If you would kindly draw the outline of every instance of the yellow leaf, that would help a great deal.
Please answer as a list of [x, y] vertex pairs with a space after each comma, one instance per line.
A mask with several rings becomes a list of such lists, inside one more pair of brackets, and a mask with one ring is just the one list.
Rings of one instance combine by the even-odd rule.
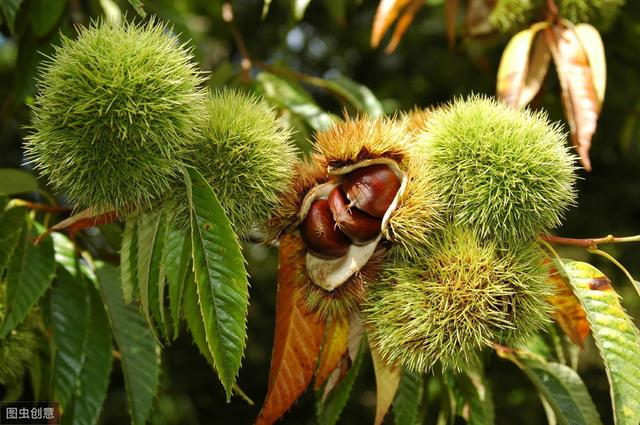
[[381, 0], [376, 11], [373, 23], [371, 38], [371, 47], [377, 47], [380, 43], [381, 39], [399, 15], [402, 10], [409, 4], [410, 0]]
[[370, 347], [373, 363], [376, 381], [376, 412], [374, 424], [378, 425], [382, 424], [383, 420], [393, 401], [399, 385], [401, 376], [401, 370], [398, 366], [386, 364], [374, 347]]
[[412, 22], [416, 14], [424, 4], [425, 0], [411, 0], [410, 4], [405, 8], [395, 27], [390, 41], [384, 53], [392, 53], [396, 49], [404, 34]]
[[535, 39], [529, 59], [529, 64], [524, 86], [522, 90], [518, 107], [522, 108], [531, 102], [539, 92], [545, 79], [549, 66], [551, 58], [551, 54], [544, 36], [538, 34]]
[[314, 388], [317, 390], [324, 384], [330, 375], [340, 364], [342, 358], [347, 355], [349, 327], [347, 319], [335, 319], [327, 329], [316, 375]]
[[555, 308], [554, 315], [556, 320], [562, 329], [576, 345], [582, 347], [586, 338], [589, 334], [590, 330], [585, 311], [584, 310], [568, 284], [562, 277], [555, 268], [552, 268], [549, 277], [549, 281], [555, 288], [555, 292], [553, 296], [549, 297], [549, 301]]
[[280, 239], [280, 247], [274, 342], [269, 377], [269, 383], [266, 397], [260, 413], [256, 421], [256, 425], [272, 424], [284, 414], [305, 390], [311, 381], [318, 357], [324, 329], [324, 322], [318, 315], [309, 311], [301, 294], [301, 279], [307, 278], [303, 271], [304, 263], [303, 246], [300, 237], [285, 235]]

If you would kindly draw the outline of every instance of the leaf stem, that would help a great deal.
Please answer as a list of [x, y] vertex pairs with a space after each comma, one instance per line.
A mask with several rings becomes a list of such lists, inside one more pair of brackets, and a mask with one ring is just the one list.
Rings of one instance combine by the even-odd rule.
[[237, 47], [242, 57], [241, 64], [242, 74], [244, 82], [249, 82], [251, 78], [250, 72], [252, 68], [252, 61], [245, 41], [241, 33], [235, 24], [233, 10], [231, 3], [224, 3], [222, 7], [222, 16], [224, 21], [228, 24], [234, 38]]

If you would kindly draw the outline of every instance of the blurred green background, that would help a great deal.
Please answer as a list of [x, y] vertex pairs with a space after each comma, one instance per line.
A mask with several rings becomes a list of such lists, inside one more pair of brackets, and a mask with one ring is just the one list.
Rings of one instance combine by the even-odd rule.
[[[444, 6], [442, 0], [428, 0], [394, 54], [369, 47], [371, 25], [378, 2], [371, 0], [312, 0], [302, 21], [294, 20], [290, 0], [274, 0], [266, 17], [262, 19], [262, 0], [243, 0], [233, 3], [235, 23], [253, 60], [323, 79], [343, 75], [371, 89], [389, 113], [418, 106], [433, 106], [470, 93], [494, 94], [498, 61], [511, 34], [490, 34], [476, 40], [464, 35], [463, 16], [459, 16], [459, 35], [455, 49], [449, 50], [445, 33]], [[603, 35], [608, 64], [608, 85], [604, 106], [591, 153], [593, 173], [580, 172], [578, 207], [572, 209], [558, 235], [578, 237], [639, 234], [640, 226], [640, 3], [629, 0], [617, 19]], [[256, 245], [245, 245], [252, 280], [247, 349], [238, 384], [256, 402], [252, 407], [238, 397], [226, 404], [221, 384], [186, 334], [165, 350], [161, 391], [152, 420], [153, 424], [246, 424], [255, 419], [266, 391], [274, 321], [276, 250]], [[73, 37], [76, 25], [86, 25], [116, 5], [128, 19], [141, 19], [125, 1], [99, 0], [0, 0], [0, 9], [18, 5], [14, 28], [3, 22], [0, 37], [0, 167], [23, 167], [22, 145], [39, 66], [59, 41], [60, 33]], [[144, 10], [170, 24], [178, 37], [191, 44], [202, 69], [208, 73], [211, 88], [233, 85], [261, 91], [255, 78], [259, 70], [252, 69], [247, 80], [240, 73], [241, 56], [229, 25], [222, 18], [222, 0], [151, 0], [144, 3]], [[496, 421], [500, 424], [545, 424], [545, 415], [534, 388], [512, 364], [487, 353], [487, 369], [496, 405]], [[367, 359], [340, 423], [351, 424], [373, 424], [375, 389], [372, 367]], [[612, 423], [607, 381], [590, 338], [581, 355], [580, 369], [605, 423]], [[640, 300], [628, 281], [611, 263], [580, 250], [561, 249], [562, 256], [590, 261], [608, 275], [623, 298], [625, 305], [640, 325]], [[128, 424], [124, 385], [117, 364], [111, 379], [110, 392], [100, 422], [104, 424]], [[552, 69], [536, 106], [546, 109], [553, 120], [563, 120], [557, 79]], [[640, 276], [640, 244], [604, 246], [636, 276]], [[308, 392], [299, 401], [281, 423], [292, 424], [314, 424], [313, 394]], [[323, 109], [340, 115], [344, 106], [334, 96], [315, 85], [301, 85]], [[309, 124], [285, 108], [303, 149], [309, 149], [306, 140], [312, 133]], [[272, 102], [281, 107], [292, 94], [283, 90], [270, 97]], [[113, 255], [118, 243], [110, 247], [96, 242], [94, 249]], [[109, 243], [109, 229], [105, 227], [101, 241]], [[28, 385], [22, 399], [30, 398]]]

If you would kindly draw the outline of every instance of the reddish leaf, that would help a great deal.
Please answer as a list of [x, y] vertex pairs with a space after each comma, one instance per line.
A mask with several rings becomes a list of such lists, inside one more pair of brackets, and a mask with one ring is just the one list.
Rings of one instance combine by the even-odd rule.
[[327, 329], [316, 375], [314, 389], [317, 390], [324, 384], [331, 374], [340, 364], [341, 359], [347, 355], [349, 327], [348, 321], [344, 319], [335, 319]]
[[371, 38], [371, 47], [377, 47], [380, 43], [381, 39], [399, 15], [402, 10], [408, 5], [411, 0], [381, 0], [376, 11], [373, 23]]
[[398, 366], [386, 364], [374, 347], [370, 347], [373, 363], [376, 381], [376, 412], [374, 424], [381, 425], [385, 416], [393, 401], [399, 386], [401, 375], [401, 370]]
[[575, 32], [583, 47], [587, 56], [592, 74], [598, 100], [601, 105], [603, 101], [606, 87], [606, 63], [603, 43], [599, 33], [596, 28], [588, 24], [583, 23], [575, 26]]
[[424, 4], [426, 0], [412, 0], [404, 10], [400, 18], [399, 18], [390, 41], [384, 52], [387, 53], [392, 53], [396, 49], [404, 34], [405, 33], [415, 17], [417, 13]]
[[529, 66], [524, 86], [521, 93], [519, 107], [521, 108], [530, 103], [539, 92], [544, 82], [548, 71], [551, 58], [550, 50], [546, 40], [542, 34], [538, 34], [535, 39], [531, 54], [529, 58]]
[[584, 310], [575, 296], [567, 283], [554, 267], [550, 273], [549, 282], [555, 286], [555, 294], [549, 298], [550, 303], [555, 307], [554, 317], [557, 322], [570, 339], [577, 345], [582, 347], [585, 339], [589, 334], [589, 324]]
[[110, 223], [117, 220], [119, 217], [118, 213], [114, 211], [99, 213], [91, 208], [88, 208], [56, 224], [38, 237], [35, 242], [37, 244], [44, 238], [54, 231], [61, 232], [65, 231], [72, 237], [77, 231], [88, 228]]
[[269, 377], [268, 391], [261, 411], [255, 424], [272, 424], [284, 414], [305, 390], [311, 381], [318, 357], [324, 329], [324, 323], [318, 315], [309, 311], [301, 295], [301, 284], [300, 279], [304, 278], [303, 270], [304, 260], [302, 243], [300, 237], [285, 235], [280, 239], [280, 252], [274, 342]]
[[562, 99], [565, 112], [570, 127], [572, 143], [576, 148], [583, 166], [588, 171], [592, 170], [588, 154], [592, 137], [595, 132], [597, 121], [601, 106], [597, 94], [587, 55], [579, 39], [570, 23], [559, 23], [551, 27], [545, 29], [545, 35], [555, 63], [562, 91]]

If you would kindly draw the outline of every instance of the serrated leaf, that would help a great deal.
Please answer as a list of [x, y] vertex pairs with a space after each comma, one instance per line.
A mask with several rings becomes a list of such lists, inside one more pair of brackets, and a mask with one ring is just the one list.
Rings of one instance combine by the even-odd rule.
[[65, 410], [73, 396], [86, 354], [87, 344], [89, 338], [90, 314], [90, 296], [89, 289], [81, 276], [73, 276], [63, 268], [57, 271], [57, 284], [53, 290], [50, 301], [51, 309], [51, 324], [53, 331], [54, 357], [52, 371], [52, 394]]
[[317, 394], [317, 403], [316, 407], [318, 420], [319, 425], [335, 425], [339, 419], [342, 412], [349, 398], [355, 381], [360, 370], [366, 349], [366, 338], [361, 338], [355, 359], [344, 379], [336, 385], [334, 389], [324, 398]]
[[312, 0], [292, 0], [293, 6], [293, 12], [295, 20], [299, 21], [300, 20], [304, 17], [304, 14], [307, 8], [311, 1]]
[[143, 4], [142, 0], [128, 0], [129, 4], [134, 7], [136, 11], [142, 18], [146, 17], [146, 13], [143, 8]]
[[411, 372], [406, 369], [402, 371], [402, 375], [393, 405], [394, 421], [395, 425], [415, 425], [418, 418], [418, 410], [423, 398], [424, 384], [424, 380], [423, 375]]
[[37, 37], [43, 37], [53, 30], [65, 10], [66, 0], [31, 0], [29, 4], [29, 16], [32, 30]]
[[268, 391], [260, 413], [256, 421], [256, 425], [272, 424], [284, 414], [305, 390], [311, 381], [318, 357], [325, 324], [319, 315], [308, 310], [301, 293], [301, 284], [298, 279], [305, 275], [300, 272], [303, 265], [298, 263], [302, 240], [296, 236], [284, 235], [280, 241], [280, 245], [274, 342], [270, 367]]
[[207, 342], [213, 358], [216, 369], [229, 399], [239, 370], [246, 343], [246, 321], [248, 310], [248, 279], [240, 246], [228, 219], [214, 192], [199, 172], [193, 169], [188, 169], [185, 179], [190, 208], [193, 267], [198, 290], [199, 303], [204, 321]]
[[173, 329], [173, 337], [174, 339], [178, 336], [182, 301], [184, 290], [185, 280], [189, 271], [191, 260], [191, 239], [185, 230], [175, 228], [175, 226], [170, 226], [165, 246], [163, 257], [163, 261], [169, 288], [169, 307]]
[[79, 380], [75, 393], [75, 399], [73, 409], [73, 425], [92, 425], [96, 423], [106, 397], [112, 365], [112, 341], [107, 314], [97, 293], [93, 288], [90, 292], [90, 311], [88, 339], [86, 349], [86, 355], [83, 362]]
[[565, 425], [578, 425], [582, 424], [589, 425], [600, 425], [601, 421], [591, 398], [580, 376], [568, 366], [558, 363], [547, 362], [542, 358], [526, 353], [515, 354], [505, 350], [498, 350], [498, 354], [502, 357], [508, 359], [517, 365], [529, 378], [550, 406], [559, 423]]
[[554, 267], [550, 272], [549, 279], [549, 283], [555, 287], [554, 295], [549, 297], [549, 302], [555, 307], [554, 314], [555, 319], [567, 336], [577, 345], [582, 347], [586, 338], [589, 334], [589, 324], [584, 310], [568, 284]]
[[126, 219], [121, 246], [120, 257], [121, 280], [123, 296], [125, 303], [131, 303], [133, 299], [133, 295], [138, 289], [138, 216], [133, 216]]
[[67, 272], [73, 276], [77, 276], [77, 260], [74, 243], [69, 238], [59, 233], [52, 233], [51, 235], [54, 244], [55, 260], [58, 265], [64, 268]]
[[640, 421], [640, 366], [637, 361], [640, 350], [640, 333], [624, 310], [608, 278], [590, 264], [575, 261], [564, 264], [556, 261], [556, 266], [565, 273], [574, 292], [585, 311], [594, 338], [604, 364], [609, 381], [615, 421], [616, 425], [637, 425]]
[[107, 264], [100, 264], [96, 271], [101, 297], [107, 313], [112, 332], [121, 355], [121, 361], [128, 401], [133, 425], [144, 425], [150, 413], [153, 402], [159, 387], [160, 363], [160, 351], [142, 316], [134, 305], [125, 304], [122, 297], [118, 271], [113, 267]]
[[411, 0], [407, 7], [404, 10], [398, 20], [389, 43], [385, 49], [385, 53], [390, 54], [396, 49], [405, 33], [413, 21], [417, 13], [425, 4], [425, 0]]
[[144, 315], [147, 322], [155, 337], [159, 340], [159, 335], [166, 336], [166, 327], [164, 321], [162, 290], [165, 284], [165, 278], [164, 265], [162, 261], [162, 254], [165, 242], [166, 228], [166, 217], [162, 210], [141, 214], [138, 218], [137, 230], [138, 260], [137, 267], [140, 298]]
[[315, 101], [297, 84], [266, 72], [262, 72], [256, 77], [261, 86], [267, 99], [279, 107], [288, 111], [304, 120], [309, 126], [315, 130], [320, 131], [328, 129], [333, 124], [333, 119], [317, 105]]
[[36, 235], [33, 222], [29, 227], [25, 226], [22, 231], [8, 266], [6, 277], [7, 288], [6, 303], [6, 314], [0, 330], [0, 339], [4, 337], [16, 327], [25, 317], [29, 311], [46, 291], [54, 276], [55, 262], [52, 237], [44, 237], [39, 245], [33, 245]]
[[395, 397], [400, 382], [401, 374], [401, 368], [396, 365], [388, 364], [385, 362], [375, 348], [370, 347], [374, 368], [376, 383], [376, 411], [374, 425], [381, 425], [385, 416]]
[[588, 154], [592, 137], [596, 130], [598, 117], [601, 109], [587, 55], [579, 39], [570, 24], [560, 22], [543, 30], [555, 64], [562, 91], [562, 102], [570, 129], [572, 143], [576, 147], [582, 166], [588, 171], [592, 170]]
[[[10, 195], [33, 192], [39, 189], [37, 181], [31, 173], [20, 169], [10, 168], [0, 168], [0, 193], [2, 193]], [[6, 3], [11, 3], [11, 1], [5, 1], [2, 7], [4, 8]]]
[[346, 77], [335, 77], [327, 80], [327, 82], [333, 90], [339, 93], [353, 106], [360, 111], [365, 112], [372, 117], [378, 117], [384, 115], [384, 111], [382, 105], [369, 88], [358, 83]]
[[201, 354], [202, 354], [212, 367], [214, 367], [214, 362], [207, 344], [204, 326], [202, 316], [198, 302], [198, 297], [196, 285], [192, 271], [187, 274], [187, 278], [184, 291], [183, 306], [183, 310], [187, 325], [193, 339]]
[[348, 346], [349, 322], [345, 319], [336, 317], [326, 329], [321, 354], [318, 363], [318, 367], [315, 378], [314, 389], [317, 390], [324, 384], [329, 376], [339, 365], [341, 359], [347, 355]]
[[15, 250], [26, 223], [26, 216], [27, 212], [26, 208], [20, 207], [15, 207], [2, 212], [0, 209], [0, 276], [3, 275], [5, 269], [8, 265]]

